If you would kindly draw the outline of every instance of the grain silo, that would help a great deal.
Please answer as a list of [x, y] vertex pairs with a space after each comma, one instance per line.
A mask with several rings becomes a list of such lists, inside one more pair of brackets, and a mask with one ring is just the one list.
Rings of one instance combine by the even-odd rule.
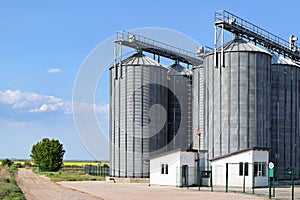
[[207, 104], [205, 118], [206, 116], [205, 131], [209, 158], [213, 158], [222, 155], [240, 150], [253, 147], [269, 147], [268, 140], [268, 136], [270, 129], [270, 113], [271, 63], [271, 54], [256, 46], [241, 39], [237, 38], [223, 45], [223, 56], [221, 56], [222, 49], [217, 50], [217, 60], [214, 60], [215, 54], [211, 53], [205, 55], [204, 60], [206, 83], [205, 95]]
[[[300, 66], [287, 59], [280, 57], [274, 57], [271, 69], [272, 79], [271, 83], [272, 87], [271, 94], [271, 135], [270, 137], [272, 149], [270, 152], [270, 160], [275, 163], [277, 170], [277, 177], [280, 179], [290, 178], [290, 175], [286, 173], [286, 170], [291, 167], [299, 169], [300, 141], [300, 119], [299, 113], [300, 105], [299, 101], [300, 87]], [[299, 171], [295, 169], [295, 176], [299, 178]]]
[[206, 149], [204, 139], [205, 133], [204, 129], [205, 129], [205, 80], [205, 70], [202, 64], [197, 66], [194, 66], [193, 71], [193, 77], [192, 81], [193, 85], [192, 89], [193, 93], [192, 104], [192, 120], [193, 118], [192, 128], [193, 134], [192, 132], [193, 140], [193, 149], [198, 149], [198, 135], [194, 131], [199, 130], [201, 134], [200, 137], [200, 143], [201, 141], [200, 147], [201, 151]]
[[176, 63], [170, 66], [168, 72], [168, 108], [168, 150], [172, 150], [176, 149], [187, 150], [191, 149], [192, 141], [192, 106], [192, 71], [185, 68], [176, 62]]
[[168, 93], [167, 84], [167, 69], [155, 61], [139, 52], [122, 61], [121, 68], [119, 65], [110, 68], [110, 83], [111, 81], [110, 104], [111, 121], [110, 126], [110, 148], [111, 176], [120, 177], [149, 177], [149, 163], [145, 162], [146, 158], [153, 154], [163, 152], [167, 142], [167, 109], [168, 101], [167, 97]]

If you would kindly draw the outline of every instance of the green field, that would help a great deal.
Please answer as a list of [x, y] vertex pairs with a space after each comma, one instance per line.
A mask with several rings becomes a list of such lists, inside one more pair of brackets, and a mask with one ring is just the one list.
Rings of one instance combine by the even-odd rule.
[[89, 175], [83, 172], [65, 171], [64, 170], [57, 172], [39, 172], [37, 168], [33, 170], [33, 171], [38, 174], [42, 174], [45, 175], [51, 179], [51, 181], [55, 182], [64, 181], [101, 181], [105, 180], [105, 177], [101, 176], [95, 176]]

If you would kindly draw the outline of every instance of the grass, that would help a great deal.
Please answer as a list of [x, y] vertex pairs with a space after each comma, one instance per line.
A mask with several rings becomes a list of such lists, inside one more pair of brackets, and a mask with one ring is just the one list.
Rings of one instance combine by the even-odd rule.
[[0, 180], [0, 199], [3, 200], [25, 200], [25, 198], [21, 190], [18, 186], [15, 179], [14, 175], [17, 169], [16, 168], [13, 164], [10, 168], [5, 167], [1, 167]]
[[45, 175], [50, 178], [52, 182], [67, 181], [102, 181], [106, 178], [105, 177], [99, 176], [95, 176], [89, 175], [83, 172], [69, 171], [64, 171], [64, 170], [56, 172], [38, 172], [38, 170], [36, 167], [33, 171], [36, 173], [40, 174]]

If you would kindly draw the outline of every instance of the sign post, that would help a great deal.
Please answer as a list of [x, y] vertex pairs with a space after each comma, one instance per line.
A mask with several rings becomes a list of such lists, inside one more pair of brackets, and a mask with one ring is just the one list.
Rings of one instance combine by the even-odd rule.
[[[269, 170], [268, 169], [269, 174], [268, 172], [269, 182], [269, 198], [271, 198], [271, 194], [272, 180], [274, 180], [274, 164], [273, 162], [269, 162], [268, 166]], [[274, 194], [274, 191], [273, 192]]]

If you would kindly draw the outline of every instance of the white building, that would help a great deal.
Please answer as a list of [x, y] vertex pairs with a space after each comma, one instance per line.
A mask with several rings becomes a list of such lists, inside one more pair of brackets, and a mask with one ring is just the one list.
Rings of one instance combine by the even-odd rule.
[[[197, 184], [197, 152], [189, 152], [177, 150], [173, 150], [150, 158], [150, 184], [178, 186], [194, 185]], [[204, 169], [205, 161], [204, 157], [204, 153], [201, 153], [200, 158], [201, 156], [200, 162], [201, 168]]]
[[263, 148], [251, 148], [238, 151], [225, 155], [215, 158], [211, 160], [213, 185], [222, 186], [226, 186], [226, 162], [228, 167], [228, 186], [243, 187], [245, 181], [245, 187], [261, 187], [268, 186], [268, 171], [269, 153], [267, 149]]

